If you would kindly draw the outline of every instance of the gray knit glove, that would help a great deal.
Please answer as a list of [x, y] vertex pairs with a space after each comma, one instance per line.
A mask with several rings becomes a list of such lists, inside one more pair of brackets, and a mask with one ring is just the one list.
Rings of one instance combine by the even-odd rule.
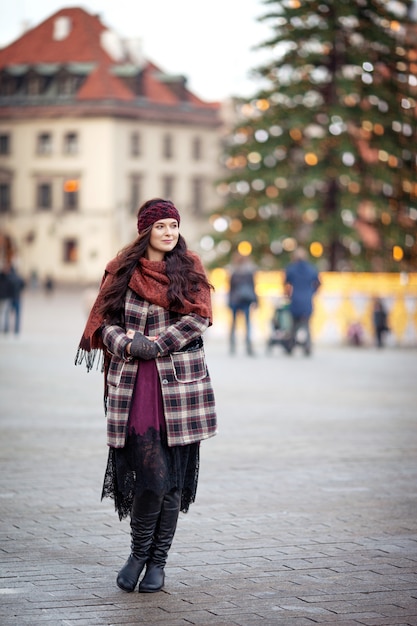
[[148, 360], [155, 359], [158, 355], [159, 349], [155, 342], [149, 339], [140, 332], [135, 332], [130, 348], [130, 354], [135, 357], [141, 359]]

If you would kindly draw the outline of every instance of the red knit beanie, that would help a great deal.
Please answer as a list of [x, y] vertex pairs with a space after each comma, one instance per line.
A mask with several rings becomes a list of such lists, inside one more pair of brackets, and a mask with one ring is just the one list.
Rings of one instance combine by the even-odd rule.
[[179, 226], [180, 222], [180, 215], [176, 207], [171, 201], [165, 200], [158, 200], [153, 203], [151, 203], [139, 212], [137, 225], [138, 233], [142, 232], [159, 220], [169, 218], [176, 219]]

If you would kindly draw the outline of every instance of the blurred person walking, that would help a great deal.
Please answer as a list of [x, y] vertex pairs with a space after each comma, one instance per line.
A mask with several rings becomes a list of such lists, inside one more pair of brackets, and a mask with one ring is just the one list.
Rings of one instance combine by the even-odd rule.
[[306, 355], [311, 354], [311, 343], [310, 320], [313, 310], [313, 297], [320, 285], [320, 281], [318, 272], [314, 266], [306, 259], [308, 258], [307, 251], [302, 247], [298, 247], [293, 254], [292, 262], [285, 268], [284, 290], [290, 301], [290, 310], [293, 322], [292, 326], [291, 341], [289, 352], [291, 352], [295, 345], [300, 344], [303, 348]]
[[236, 350], [236, 328], [238, 316], [243, 316], [245, 323], [245, 342], [247, 355], [253, 356], [251, 317], [251, 310], [253, 306], [257, 304], [257, 298], [254, 279], [256, 268], [249, 258], [237, 252], [233, 257], [232, 266], [230, 272], [228, 303], [232, 315], [229, 341], [230, 349], [230, 353], [234, 354]]
[[8, 277], [11, 287], [11, 296], [7, 303], [4, 318], [4, 332], [7, 333], [13, 328], [14, 334], [19, 334], [20, 330], [21, 312], [21, 295], [25, 285], [25, 281], [13, 265], [12, 265], [8, 273]]
[[138, 211], [138, 237], [108, 263], [97, 299], [93, 305], [79, 347], [76, 363], [86, 362], [88, 370], [92, 369], [98, 351], [104, 352], [105, 393], [107, 412], [109, 454], [102, 495], [113, 498], [120, 520], [130, 515], [131, 539], [131, 554], [117, 575], [117, 585], [126, 592], [134, 591], [144, 567], [146, 572], [139, 585], [139, 592], [157, 592], [164, 586], [164, 569], [175, 532], [179, 511], [187, 512], [196, 495], [198, 477], [200, 442], [216, 434], [216, 419], [214, 395], [206, 363], [202, 335], [212, 322], [211, 289], [199, 257], [187, 249], [186, 242], [179, 232], [180, 214], [172, 202], [157, 198], [144, 203]]
[[377, 347], [380, 348], [384, 347], [384, 343], [385, 335], [390, 330], [388, 324], [388, 317], [386, 309], [384, 304], [381, 298], [375, 297], [373, 300], [373, 309], [372, 313], [374, 330], [375, 338]]
[[13, 286], [12, 282], [10, 278], [10, 272], [5, 262], [0, 265], [0, 332], [6, 332], [6, 318], [7, 312], [11, 304], [12, 299], [13, 295]]

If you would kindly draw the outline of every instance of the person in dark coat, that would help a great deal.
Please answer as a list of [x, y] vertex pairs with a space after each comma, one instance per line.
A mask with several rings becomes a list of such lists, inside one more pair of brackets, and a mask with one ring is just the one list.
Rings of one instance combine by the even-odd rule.
[[206, 363], [202, 335], [212, 322], [211, 287], [199, 258], [187, 249], [185, 241], [179, 232], [180, 214], [171, 201], [156, 198], [143, 203], [138, 214], [138, 237], [107, 265], [98, 297], [93, 305], [80, 344], [75, 363], [86, 361], [87, 369], [92, 369], [98, 351], [104, 352], [105, 395], [107, 410], [107, 439], [109, 450], [102, 495], [113, 498], [120, 519], [130, 515], [131, 541], [131, 554], [117, 575], [117, 585], [128, 593], [135, 589], [144, 568], [146, 572], [139, 585], [139, 591], [148, 593], [162, 590], [165, 578], [164, 568], [175, 533], [179, 511], [186, 512], [195, 498], [198, 478], [200, 442], [216, 434], [216, 417], [214, 395]]
[[313, 311], [313, 297], [320, 285], [320, 281], [318, 272], [314, 266], [308, 262], [306, 249], [299, 247], [294, 252], [292, 261], [285, 270], [284, 289], [290, 300], [290, 311], [293, 319], [292, 342], [293, 347], [297, 342], [297, 338], [299, 334], [305, 335], [300, 343], [303, 345], [305, 353], [310, 355], [311, 349], [311, 337], [309, 321]]
[[388, 322], [388, 316], [383, 302], [381, 298], [375, 297], [373, 301], [373, 322], [375, 338], [377, 347], [380, 348], [384, 347], [384, 342], [385, 334], [389, 331]]
[[12, 319], [13, 321], [13, 331], [16, 335], [20, 332], [21, 310], [21, 295], [25, 285], [25, 281], [12, 264], [8, 274], [8, 279], [11, 286], [11, 296], [7, 303], [4, 322], [4, 332], [8, 333], [12, 326]]
[[251, 310], [253, 306], [257, 304], [257, 298], [254, 279], [255, 273], [255, 267], [248, 257], [236, 253], [233, 258], [233, 263], [230, 275], [228, 302], [232, 315], [230, 331], [230, 353], [234, 355], [236, 348], [236, 329], [237, 319], [239, 315], [243, 316], [245, 323], [245, 337], [246, 351], [248, 355], [253, 355], [251, 317]]
[[7, 312], [10, 307], [13, 296], [13, 285], [12, 281], [10, 277], [10, 272], [5, 265], [0, 267], [0, 332], [5, 332], [6, 328], [6, 318]]

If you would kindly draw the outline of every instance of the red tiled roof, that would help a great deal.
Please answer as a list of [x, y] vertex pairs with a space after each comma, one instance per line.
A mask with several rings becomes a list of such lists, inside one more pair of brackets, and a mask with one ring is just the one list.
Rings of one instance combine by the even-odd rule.
[[[100, 34], [107, 29], [95, 15], [91, 15], [81, 8], [67, 8], [57, 12], [40, 24], [23, 34], [20, 38], [0, 51], [0, 66], [30, 63], [62, 63], [85, 62], [96, 62], [101, 61], [107, 63], [114, 62], [100, 45]], [[71, 27], [68, 36], [60, 40], [54, 40], [53, 36], [56, 20], [61, 17], [69, 17]]]
[[146, 97], [153, 101], [169, 104], [174, 104], [178, 102], [178, 98], [173, 91], [168, 88], [167, 85], [159, 81], [155, 77], [157, 72], [160, 71], [153, 63], [148, 62], [144, 68], [143, 78], [142, 76], [143, 84], [143, 91]]
[[[166, 103], [170, 102], [174, 103], [178, 103], [178, 98], [172, 90], [164, 83], [157, 79], [157, 74], [161, 74], [161, 69], [149, 60], [144, 68], [143, 83], [144, 93], [146, 97], [153, 101], [157, 101]], [[221, 105], [217, 102], [207, 102], [203, 101], [186, 88], [184, 90], [187, 102], [195, 105], [218, 109]]]
[[135, 96], [129, 88], [125, 86], [123, 82], [116, 77], [111, 75], [103, 65], [99, 65], [88, 77], [85, 82], [77, 93], [77, 100], [117, 99], [118, 100], [129, 101], [134, 100]]
[[[0, 50], [0, 69], [15, 65], [28, 65], [57, 63], [57, 64], [92, 63], [95, 67], [85, 81], [76, 96], [77, 100], [95, 100], [110, 99], [127, 101], [136, 99], [136, 95], [123, 80], [111, 72], [111, 67], [132, 62], [128, 59], [121, 60], [112, 57], [109, 50], [104, 48], [102, 44], [103, 33], [109, 30], [101, 21], [99, 16], [91, 14], [79, 7], [61, 9], [43, 22], [25, 33], [13, 43]], [[157, 77], [161, 70], [151, 62], [145, 61], [142, 71], [141, 84], [141, 96], [151, 101], [174, 106], [185, 100], [198, 107], [207, 108], [219, 108], [219, 103], [206, 103], [184, 88], [184, 98], [180, 97], [173, 88]], [[53, 38], [59, 19], [67, 18], [68, 33], [60, 39]]]

